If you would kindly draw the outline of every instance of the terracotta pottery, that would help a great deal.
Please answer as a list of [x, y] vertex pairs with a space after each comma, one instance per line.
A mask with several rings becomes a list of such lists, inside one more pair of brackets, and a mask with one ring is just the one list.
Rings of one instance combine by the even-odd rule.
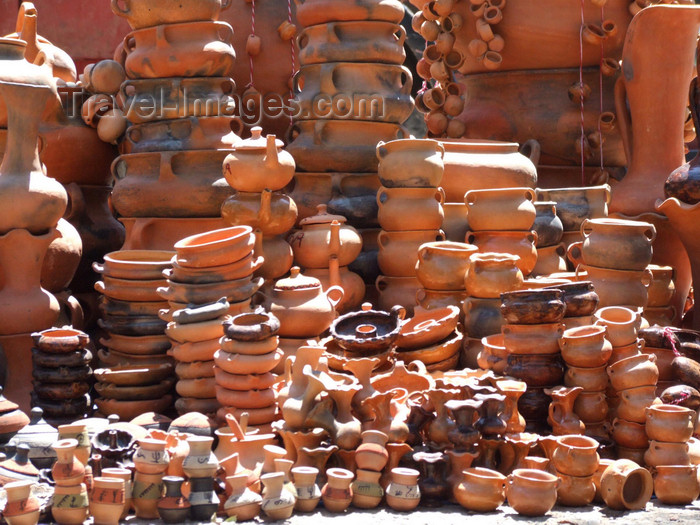
[[316, 483], [316, 479], [318, 474], [318, 469], [314, 467], [299, 466], [292, 469], [292, 473], [294, 478], [294, 484], [298, 494], [295, 509], [301, 512], [310, 512], [314, 510], [321, 498], [321, 493], [320, 489]]
[[163, 482], [165, 489], [165, 495], [158, 501], [157, 508], [160, 519], [167, 523], [180, 523], [189, 518], [191, 505], [187, 498], [184, 497], [181, 491], [181, 487], [185, 479], [178, 476], [163, 476]]
[[518, 411], [517, 404], [520, 397], [525, 393], [527, 386], [524, 382], [518, 381], [500, 380], [495, 383], [498, 391], [506, 397], [505, 402], [505, 408], [503, 416], [506, 421], [507, 427], [506, 431], [509, 433], [519, 433], [525, 431], [525, 420]]
[[243, 258], [252, 250], [254, 241], [251, 228], [247, 226], [236, 226], [187, 237], [176, 243], [174, 247], [177, 253], [177, 263], [181, 266], [189, 268], [199, 268], [229, 264]]
[[537, 201], [533, 203], [536, 211], [536, 215], [534, 223], [531, 227], [538, 235], [538, 239], [536, 245], [537, 248], [548, 247], [558, 245], [562, 238], [563, 230], [563, 225], [556, 213], [557, 209], [557, 203], [553, 201]]
[[502, 375], [508, 363], [507, 361], [509, 356], [508, 352], [503, 344], [503, 334], [494, 334], [481, 338], [482, 349], [476, 357], [479, 367], [488, 370], [492, 370], [496, 373]]
[[418, 484], [419, 471], [408, 468], [396, 467], [391, 469], [391, 482], [386, 488], [386, 499], [387, 505], [394, 510], [405, 512], [411, 511], [417, 507], [421, 498], [421, 493]]
[[611, 386], [617, 391], [650, 385], [656, 385], [658, 378], [658, 369], [655, 364], [656, 360], [656, 356], [652, 354], [641, 354], [620, 360], [608, 367], [607, 372], [611, 382]]
[[644, 460], [647, 466], [654, 467], [661, 465], [691, 465], [689, 453], [689, 445], [684, 442], [679, 443], [677, 442], [672, 443], [650, 440], [648, 448], [644, 455]]
[[504, 338], [504, 344], [507, 350], [512, 354], [554, 354], [559, 352], [558, 340], [563, 334], [563, 326], [559, 323], [549, 323], [545, 324], [539, 324], [523, 325], [507, 324], [502, 327], [502, 331]]
[[535, 192], [530, 188], [511, 188], [488, 190], [472, 190], [465, 193], [464, 200], [467, 205], [469, 226], [473, 231], [492, 230], [528, 230], [532, 227], [535, 220], [536, 212], [533, 202], [535, 198]]
[[[346, 62], [334, 62], [321, 64], [307, 65], [298, 70], [293, 79], [296, 108], [299, 120], [310, 118], [314, 119], [351, 118], [355, 120], [364, 120], [386, 122], [401, 124], [410, 116], [414, 106], [410, 93], [413, 81], [412, 73], [405, 67], [391, 64]], [[326, 107], [317, 103], [321, 100], [333, 101], [333, 112], [330, 104]], [[343, 100], [352, 101], [351, 106], [346, 108], [340, 105]]]
[[598, 302], [598, 297], [590, 280], [557, 285], [552, 287], [562, 291], [562, 299], [566, 305], [565, 317], [578, 317], [590, 315], [596, 310]]
[[524, 275], [530, 274], [534, 268], [537, 260], [537, 252], [535, 246], [537, 235], [534, 231], [471, 231], [466, 238], [466, 242], [476, 245], [481, 253], [488, 253], [492, 252], [501, 253], [508, 253], [519, 257], [517, 265]]
[[380, 504], [383, 498], [384, 491], [379, 482], [381, 472], [358, 469], [356, 473], [357, 479], [350, 484], [353, 495], [352, 502], [353, 506], [366, 509], [375, 508]]
[[593, 476], [571, 476], [563, 474], [558, 475], [561, 482], [557, 490], [557, 503], [561, 505], [572, 507], [581, 507], [589, 505], [594, 499], [596, 491]]
[[188, 499], [191, 505], [190, 512], [192, 519], [199, 522], [211, 520], [217, 511], [219, 504], [219, 500], [214, 491], [214, 477], [196, 477], [190, 479], [190, 492]]
[[[209, 150], [189, 150], [187, 151], [167, 151], [129, 154], [118, 157], [112, 165], [112, 173], [116, 181], [112, 197], [114, 208], [122, 215], [129, 217], [197, 217], [218, 216], [223, 202], [233, 192], [221, 177], [221, 165], [229, 150], [220, 150], [213, 153]], [[151, 206], [143, 206], [143, 199], [149, 200]]]
[[73, 486], [82, 482], [85, 475], [85, 467], [75, 455], [75, 451], [78, 445], [78, 441], [74, 439], [62, 439], [54, 444], [53, 447], [58, 457], [57, 461], [52, 469], [52, 474], [57, 486]]
[[585, 219], [581, 225], [581, 233], [584, 238], [581, 250], [583, 261], [588, 266], [602, 267], [621, 270], [644, 270], [651, 261], [652, 255], [652, 244], [656, 236], [656, 230], [653, 224], [642, 222], [617, 219]]
[[260, 269], [256, 272], [258, 276], [263, 277], [268, 280], [272, 280], [277, 279], [285, 275], [291, 269], [293, 262], [293, 252], [291, 247], [283, 236], [267, 237], [263, 237], [260, 233], [256, 233], [256, 244], [254, 253], [256, 257], [264, 257], [265, 261]]
[[595, 472], [598, 466], [599, 457], [596, 451], [598, 447], [598, 442], [591, 438], [584, 436], [562, 436], [556, 439], [558, 444], [554, 452], [552, 459], [553, 464], [559, 473], [571, 476], [592, 476]]
[[[506, 354], [506, 363], [503, 373], [527, 383], [529, 388], [534, 387], [543, 387], [554, 384], [561, 384], [564, 373], [564, 365], [559, 355], [555, 354]], [[521, 398], [521, 402], [528, 397], [527, 393]], [[549, 403], [549, 399], [547, 397], [547, 407]]]
[[[376, 144], [409, 136], [409, 132], [396, 124], [380, 122], [368, 122], [348, 120], [305, 120], [296, 122], [290, 129], [290, 138], [287, 151], [292, 154], [299, 170], [311, 172], [327, 172], [327, 171], [364, 173], [377, 171], [379, 161], [376, 154]], [[393, 186], [385, 180], [382, 184], [387, 187]]]
[[518, 187], [522, 186], [534, 188], [537, 180], [536, 170], [532, 160], [519, 153], [517, 144], [508, 142], [485, 141], [475, 140], [456, 140], [454, 141], [441, 141], [445, 148], [445, 157], [444, 161], [445, 169], [441, 185], [445, 191], [447, 202], [462, 202], [467, 191], [484, 189]]
[[580, 387], [586, 391], [601, 391], [606, 389], [608, 385], [608, 377], [605, 365], [593, 368], [579, 367], [571, 366], [567, 364], [567, 370], [564, 382], [567, 387]]
[[538, 200], [545, 201], [553, 201], [557, 203], [556, 208], [557, 215], [561, 220], [564, 231], [580, 230], [582, 224], [585, 219], [603, 218], [607, 216], [611, 197], [610, 186], [606, 185], [574, 188], [550, 188], [537, 190]]
[[90, 495], [90, 513], [92, 516], [95, 524], [106, 525], [115, 525], [119, 523], [125, 504], [125, 484], [124, 479], [104, 477], [96, 477], [93, 481], [93, 489]]
[[653, 384], [652, 386], [644, 386], [623, 390], [618, 392], [621, 402], [618, 408], [618, 417], [631, 421], [642, 423], [646, 421], [646, 412], [647, 407], [651, 406], [656, 398], [655, 393], [656, 388]]
[[323, 504], [329, 512], [337, 513], [344, 512], [349, 506], [353, 497], [353, 493], [350, 485], [354, 477], [353, 473], [344, 469], [336, 468], [331, 468], [326, 471], [328, 478], [328, 483], [321, 489]]
[[531, 274], [533, 276], [547, 276], [551, 274], [566, 271], [567, 267], [565, 258], [566, 252], [564, 244], [562, 244], [540, 248], [537, 248], [537, 263]]
[[695, 414], [693, 410], [685, 407], [672, 405], [657, 405], [646, 408], [646, 432], [650, 439], [659, 441], [680, 443], [688, 441], [693, 434]]
[[508, 477], [505, 491], [509, 505], [521, 515], [530, 516], [540, 516], [549, 512], [556, 502], [557, 496], [557, 489], [560, 484], [559, 479], [553, 475], [539, 470], [517, 469]]
[[98, 273], [109, 277], [128, 280], [159, 280], [163, 278], [162, 272], [171, 266], [170, 260], [173, 255], [173, 251], [143, 250], [121, 250], [116, 252], [112, 252], [105, 255], [103, 264], [93, 263], [93, 269]]
[[[351, 22], [332, 22], [306, 27], [300, 32], [297, 38], [299, 49], [299, 59], [302, 66], [319, 63], [336, 62], [375, 62], [401, 65], [405, 58], [405, 52], [403, 46], [406, 36], [404, 29], [396, 24], [380, 21], [353, 21]], [[366, 38], [372, 38], [373, 45], [371, 49], [364, 44]]]
[[492, 512], [505, 501], [505, 486], [506, 478], [501, 474], [492, 470], [481, 468], [468, 468], [463, 471], [463, 478], [460, 484], [454, 488], [454, 495], [459, 504], [468, 510], [480, 512]]
[[654, 492], [659, 501], [667, 505], [686, 505], [690, 504], [697, 499], [700, 494], [700, 484], [697, 477], [697, 466], [675, 465], [659, 465], [655, 467], [656, 473], [654, 479]]
[[89, 517], [89, 504], [88, 493], [85, 484], [80, 483], [76, 485], [66, 486], [57, 486], [54, 491], [54, 502], [51, 508], [51, 513], [54, 520], [58, 523], [68, 525], [80, 525]]
[[634, 448], [645, 449], [648, 447], [649, 439], [646, 433], [644, 424], [628, 421], [621, 419], [615, 418], [613, 424], [612, 437], [617, 445], [627, 448]]
[[581, 387], [573, 387], [565, 388], [559, 387], [551, 389], [545, 389], [546, 394], [552, 397], [552, 401], [549, 407], [547, 420], [552, 428], [552, 433], [559, 436], [566, 435], [582, 434], [586, 427], [574, 411], [574, 404], [578, 396], [582, 391]]
[[519, 267], [519, 256], [500, 253], [478, 253], [470, 256], [470, 264], [464, 278], [464, 287], [470, 296], [486, 298], [499, 298], [501, 292], [520, 289], [523, 285], [522, 273]]
[[612, 353], [612, 344], [605, 338], [607, 331], [605, 326], [589, 326], [591, 325], [565, 330], [559, 342], [563, 358], [569, 366], [593, 368], [606, 365]]
[[156, 8], [141, 0], [121, 0], [112, 0], [112, 10], [117, 16], [124, 17], [132, 28], [137, 29], [143, 27], [148, 27], [160, 24], [170, 24], [200, 20], [216, 20], [220, 12], [231, 6], [230, 2], [223, 0], [207, 0], [203, 2], [193, 2], [181, 3], [173, 2], [160, 5]]
[[561, 322], [565, 311], [565, 305], [561, 299], [562, 293], [557, 290], [524, 290], [501, 293], [501, 312], [506, 322], [514, 324], [543, 324]]
[[608, 414], [609, 406], [608, 400], [604, 391], [583, 391], [578, 396], [574, 404], [574, 411], [584, 423], [592, 422], [594, 423], [605, 419]]
[[172, 250], [174, 244], [185, 237], [227, 227], [225, 221], [218, 216], [214, 218], [164, 218], [152, 217], [148, 218], [142, 217], [121, 217], [120, 221], [126, 229], [126, 238], [123, 242], [123, 249], [143, 249]]
[[376, 155], [379, 161], [379, 178], [382, 185], [386, 188], [436, 188], [440, 185], [444, 169], [444, 148], [439, 142], [429, 139], [403, 139], [377, 143]]
[[221, 206], [221, 214], [226, 223], [232, 226], [247, 225], [261, 230], [264, 235], [271, 236], [286, 234], [293, 226], [297, 217], [296, 205], [286, 194], [279, 192], [274, 192], [264, 189], [259, 193], [234, 191], [232, 196], [228, 197]]
[[597, 324], [604, 325], [607, 329], [607, 338], [615, 348], [631, 344], [637, 340], [637, 333], [641, 324], [641, 316], [628, 308], [620, 307], [609, 307], [599, 309], [595, 314]]
[[136, 469], [140, 472], [148, 474], [162, 474], [167, 470], [169, 461], [169, 456], [165, 449], [167, 444], [165, 441], [154, 439], [144, 439], [137, 442], [139, 443], [134, 454], [134, 462]]
[[381, 271], [386, 275], [396, 277], [412, 277], [416, 275], [416, 266], [418, 262], [418, 249], [426, 242], [444, 241], [445, 237], [441, 230], [418, 230], [416, 231], [396, 231], [392, 232], [382, 231], [379, 235], [379, 253], [378, 260]]
[[283, 143], [273, 135], [262, 136], [262, 128], [254, 126], [251, 130], [252, 137], [236, 144], [232, 153], [228, 155], [224, 161], [224, 176], [229, 184], [235, 189], [242, 192], [261, 192], [266, 189], [274, 191], [282, 189], [292, 180], [295, 169], [294, 160], [289, 153], [282, 150]]
[[125, 133], [125, 139], [122, 145], [123, 153], [139, 153], [160, 151], [219, 149], [230, 149], [239, 142], [243, 125], [241, 121], [234, 117], [222, 115], [211, 117], [191, 117], [180, 119], [131, 125]]
[[405, 307], [408, 315], [412, 315], [414, 306], [417, 305], [416, 293], [421, 287], [420, 282], [414, 277], [397, 277], [381, 275], [376, 280], [375, 287], [379, 293], [379, 307], [384, 310], [388, 310], [395, 305], [399, 304]]
[[[686, 6], [670, 9], [665, 6], [654, 6], [653, 10], [643, 10], [630, 25], [630, 31], [626, 37], [623, 53], [623, 70], [636, 72], [632, 77], [626, 75], [617, 82], [615, 93], [618, 118], [628, 163], [628, 172], [623, 182], [615, 186], [610, 210], [632, 215], [652, 211], [656, 199], [661, 197], [666, 175], [683, 163], [682, 133], [681, 128], [687, 102], [687, 87], [692, 77], [693, 65], [692, 58], [695, 51], [695, 34], [700, 24], [700, 18], [694, 8]], [[669, 103], [662, 118], [655, 110], [653, 99], [655, 87], [672, 76], [676, 80], [673, 91], [664, 94]], [[659, 51], [653, 44], [660, 41], [672, 42], [678, 50], [671, 61], [657, 61], [653, 55]], [[658, 31], [658, 27], [666, 27], [675, 26], [674, 32], [668, 34]]]
[[442, 227], [445, 232], [448, 241], [457, 242], [462, 242], [468, 232], [469, 226], [466, 218], [467, 204], [447, 202], [442, 205], [444, 217]]
[[7, 492], [7, 501], [3, 510], [3, 516], [9, 525], [32, 525], [38, 523], [40, 511], [38, 499], [30, 493], [34, 483], [28, 480], [22, 480], [4, 484], [4, 488]]
[[380, 20], [398, 23], [403, 19], [404, 13], [403, 6], [396, 0], [363, 0], [348, 6], [336, 0], [297, 0], [296, 5], [297, 20], [303, 26], [309, 26], [334, 21], [371, 20]]
[[416, 274], [419, 281], [427, 288], [433, 290], [460, 290], [464, 288], [464, 276], [470, 265], [470, 256], [478, 251], [476, 247], [467, 244], [446, 242], [426, 243], [418, 248], [418, 260], [416, 268]]
[[645, 307], [648, 299], [647, 289], [651, 281], [651, 274], [648, 270], [638, 271], [617, 270], [583, 265], [578, 265], [577, 270], [577, 275], [583, 272], [587, 274], [586, 278], [592, 282], [600, 300], [600, 307], [623, 305], [634, 307]]
[[431, 188], [401, 187], [387, 188], [381, 187], [377, 194], [378, 216], [379, 223], [384, 230], [391, 231], [439, 229], [442, 225], [444, 216], [442, 205], [444, 201], [444, 195], [440, 189]]
[[134, 480], [132, 492], [134, 509], [138, 518], [147, 519], [158, 519], [159, 515], [157, 506], [159, 500], [162, 496], [164, 487], [162, 480], [163, 474], [147, 474], [136, 471], [134, 475]]
[[235, 58], [235, 52], [231, 44], [233, 33], [232, 28], [224, 22], [185, 22], [183, 23], [158, 25], [141, 29], [128, 34], [124, 39], [123, 47], [127, 57], [123, 66], [129, 79], [169, 77], [225, 76], [230, 74]]

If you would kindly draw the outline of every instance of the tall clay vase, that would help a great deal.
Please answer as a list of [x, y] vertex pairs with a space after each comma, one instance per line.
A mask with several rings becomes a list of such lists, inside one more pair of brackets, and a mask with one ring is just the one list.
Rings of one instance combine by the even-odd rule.
[[354, 476], [352, 472], [345, 469], [337, 468], [331, 468], [326, 471], [327, 478], [327, 482], [323, 487], [321, 491], [322, 495], [322, 500], [326, 509], [330, 512], [337, 513], [342, 513], [348, 508], [353, 498], [353, 494], [351, 486]]
[[654, 201], [662, 196], [666, 177], [684, 162], [683, 133], [686, 111], [688, 86], [692, 78], [698, 31], [700, 27], [700, 9], [696, 6], [672, 6], [662, 5], [644, 9], [634, 17], [628, 28], [622, 59], [622, 74], [616, 83], [615, 94], [617, 115], [628, 165], [627, 175], [613, 189], [610, 211], [633, 215], [654, 211]]
[[272, 520], [286, 520], [292, 515], [296, 499], [290, 491], [284, 490], [284, 474], [279, 471], [274, 473], [264, 474], [261, 478], [264, 488], [262, 503], [262, 513]]
[[7, 494], [7, 502], [2, 512], [5, 520], [10, 525], [36, 525], [39, 520], [40, 511], [38, 499], [31, 495], [31, 490], [34, 483], [29, 480], [21, 480], [5, 484], [4, 488]]
[[163, 492], [163, 474], [147, 474], [136, 471], [134, 475], [134, 481], [132, 491], [132, 495], [135, 512], [137, 518], [150, 520], [157, 519], [159, 515], [157, 506]]

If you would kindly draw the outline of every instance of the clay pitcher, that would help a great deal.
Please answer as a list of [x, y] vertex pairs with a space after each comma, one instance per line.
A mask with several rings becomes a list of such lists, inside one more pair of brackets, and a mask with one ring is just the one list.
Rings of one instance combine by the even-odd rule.
[[[613, 188], [611, 211], [634, 215], [652, 211], [655, 200], [663, 195], [665, 177], [684, 162], [683, 133], [687, 100], [687, 88], [692, 78], [698, 31], [700, 27], [700, 10], [695, 6], [672, 6], [662, 5], [644, 9], [635, 16], [629, 26], [623, 51], [622, 70], [623, 74], [617, 81], [615, 92], [617, 115], [629, 168], [624, 179]], [[674, 50], [670, 55], [668, 49]]]
[[545, 389], [545, 393], [551, 396], [553, 400], [550, 404], [548, 410], [548, 422], [552, 427], [554, 435], [559, 435], [582, 434], [586, 427], [574, 411], [574, 403], [579, 394], [583, 389], [580, 387], [567, 388], [563, 387], [553, 389]]

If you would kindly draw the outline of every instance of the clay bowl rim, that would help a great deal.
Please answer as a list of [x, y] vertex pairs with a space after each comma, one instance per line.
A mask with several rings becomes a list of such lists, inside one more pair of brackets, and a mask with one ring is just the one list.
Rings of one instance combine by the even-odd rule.
[[551, 473], [542, 470], [532, 469], [515, 469], [510, 475], [515, 479], [521, 478], [530, 482], [534, 482], [540, 484], [548, 484], [557, 483], [559, 478]]
[[[591, 324], [590, 325], [586, 325], [574, 327], [565, 330], [561, 338], [576, 339], [580, 339], [594, 335], [602, 335], [604, 338], [607, 333], [607, 326]], [[589, 316], [580, 316], [583, 317], [591, 317]]]
[[[412, 344], [407, 344], [405, 340], [408, 339], [408, 343], [413, 339], [421, 337], [432, 332], [436, 331], [436, 322], [441, 328], [440, 333], [444, 333], [444, 337], [439, 339], [435, 336], [433, 343], [442, 340], [455, 330], [459, 321], [460, 311], [459, 307], [452, 305], [429, 310], [419, 311], [411, 318], [407, 320], [401, 325], [398, 337], [395, 342], [397, 347], [411, 349], [415, 348]], [[429, 325], [421, 326], [425, 323], [429, 323]]]
[[[98, 368], [93, 371], [93, 374], [99, 382], [124, 386], [142, 386], [144, 382], [121, 382], [120, 377], [128, 374], [132, 378], [134, 374], [137, 376], [136, 381], [143, 381], [138, 379], [138, 376], [145, 376], [154, 381], [154, 384], [168, 377], [174, 371], [174, 365], [167, 363], [157, 363], [159, 364], [127, 365], [119, 365], [112, 367], [108, 367]], [[112, 376], [116, 377], [118, 381], [110, 380]], [[152, 375], [156, 375], [156, 379], [153, 379]]]
[[[636, 322], [638, 319], [638, 312], [630, 308], [623, 306], [608, 306], [597, 309], [593, 314], [596, 320], [615, 326], [620, 326]], [[603, 318], [602, 315], [609, 312], [624, 314], [630, 313], [629, 317], [628, 319], [620, 320], [618, 318], [614, 319]]]
[[501, 481], [505, 485], [507, 477], [499, 472], [494, 470], [482, 467], [470, 467], [462, 470], [462, 474], [472, 476], [476, 478], [491, 481]]
[[253, 234], [253, 230], [252, 226], [242, 225], [223, 228], [189, 236], [175, 243], [174, 246], [176, 253], [175, 258], [182, 267], [182, 262], [179, 257], [181, 251], [188, 251], [208, 248], [215, 249], [226, 247], [241, 241], [247, 236]]

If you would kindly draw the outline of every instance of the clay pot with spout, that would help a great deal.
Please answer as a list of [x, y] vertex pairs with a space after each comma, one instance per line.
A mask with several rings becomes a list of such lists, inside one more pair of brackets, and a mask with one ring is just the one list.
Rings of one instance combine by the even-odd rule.
[[316, 337], [329, 327], [336, 315], [335, 307], [343, 297], [343, 289], [338, 287], [332, 287], [325, 291], [322, 290], [320, 282], [316, 279], [303, 276], [298, 267], [293, 267], [289, 278], [278, 280], [266, 300], [269, 311], [278, 317], [281, 323], [280, 336], [297, 338]]
[[657, 384], [659, 373], [656, 363], [656, 354], [640, 354], [635, 356], [629, 357], [618, 361], [608, 367], [607, 371], [612, 386], [616, 391]]
[[536, 212], [533, 202], [535, 198], [535, 192], [530, 188], [510, 188], [487, 190], [470, 190], [465, 195], [464, 200], [467, 205], [469, 226], [473, 231], [492, 230], [530, 230], [535, 220]]
[[563, 435], [582, 434], [586, 427], [574, 411], [574, 404], [576, 399], [583, 389], [580, 387], [572, 387], [570, 388], [560, 387], [553, 389], [545, 389], [545, 393], [552, 397], [552, 401], [549, 406], [549, 413], [547, 421], [552, 427], [553, 435]]
[[337, 304], [336, 309], [340, 314], [346, 313], [355, 309], [360, 306], [364, 297], [366, 289], [365, 284], [361, 277], [356, 272], [351, 272], [347, 266], [339, 266], [338, 258], [333, 254], [329, 260], [329, 268], [306, 268], [306, 275], [318, 279], [321, 283], [323, 289], [326, 290], [334, 286], [342, 288], [344, 293], [341, 301]]
[[327, 268], [329, 264], [329, 258], [333, 255], [337, 255], [339, 266], [346, 266], [355, 260], [362, 249], [362, 238], [355, 228], [347, 224], [344, 216], [328, 214], [326, 204], [318, 205], [318, 213], [301, 221], [301, 230], [291, 235], [288, 240], [294, 252], [295, 262], [304, 268]]
[[652, 244], [656, 236], [656, 230], [653, 224], [639, 221], [633, 221], [618, 219], [585, 219], [581, 226], [581, 233], [584, 239], [580, 249], [584, 264], [591, 266], [622, 270], [644, 270], [651, 261], [652, 255]]
[[470, 265], [470, 256], [477, 252], [477, 248], [466, 243], [443, 242], [427, 243], [420, 246], [418, 250], [418, 262], [416, 268], [416, 275], [418, 279], [425, 288], [433, 290], [459, 290], [464, 288], [464, 277]]
[[440, 184], [444, 170], [444, 148], [439, 142], [429, 139], [401, 139], [388, 142], [378, 142], [376, 153], [379, 160], [379, 177], [383, 186], [387, 188], [437, 188]]
[[273, 135], [262, 136], [262, 128], [256, 126], [251, 129], [252, 137], [236, 144], [233, 152], [226, 157], [223, 164], [223, 173], [227, 181], [234, 189], [244, 192], [261, 192], [267, 189], [274, 191], [282, 189], [292, 180], [295, 170], [295, 162], [291, 155], [282, 149], [284, 143]]
[[221, 207], [221, 214], [225, 222], [231, 226], [246, 225], [260, 229], [265, 236], [272, 236], [284, 234], [293, 227], [297, 217], [297, 211], [296, 204], [285, 194], [264, 189], [261, 193], [240, 192], [236, 191], [224, 201]]
[[519, 256], [504, 253], [478, 253], [470, 256], [468, 269], [464, 276], [464, 287], [470, 296], [482, 298], [500, 298], [501, 292], [521, 289], [523, 285], [523, 274], [518, 266]]
[[382, 229], [389, 231], [422, 230], [438, 229], [442, 227], [444, 216], [442, 205], [444, 201], [444, 193], [441, 189], [429, 188], [405, 188], [401, 187], [389, 188], [381, 187], [377, 193], [378, 219]]
[[524, 275], [530, 274], [536, 265], [537, 259], [537, 252], [535, 246], [537, 235], [534, 231], [473, 231], [468, 234], [466, 238], [466, 242], [476, 245], [481, 253], [491, 252], [512, 254], [519, 257], [517, 265]]

